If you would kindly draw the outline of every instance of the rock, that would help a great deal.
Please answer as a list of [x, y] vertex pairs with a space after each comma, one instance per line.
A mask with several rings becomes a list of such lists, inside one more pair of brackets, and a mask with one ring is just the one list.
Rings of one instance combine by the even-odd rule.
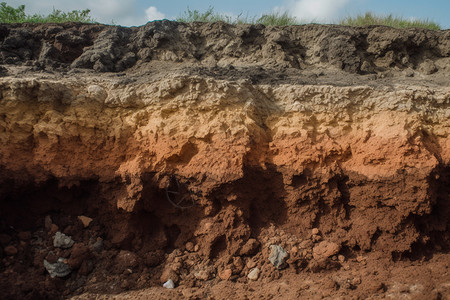
[[338, 258], [339, 262], [343, 263], [344, 261], [345, 263], [345, 256], [341, 255], [338, 255]]
[[241, 272], [244, 267], [244, 263], [241, 257], [233, 257], [233, 265], [235, 269], [235, 270], [237, 273]]
[[81, 215], [83, 216], [78, 216], [78, 218], [81, 222], [86, 229], [89, 226], [93, 219], [86, 216], [85, 216]]
[[49, 273], [52, 278], [57, 277], [64, 277], [70, 274], [71, 270], [69, 266], [65, 263], [63, 258], [59, 258], [57, 262], [52, 264], [53, 263], [50, 263], [46, 260], [44, 260], [44, 266]]
[[260, 244], [257, 240], [252, 238], [247, 241], [241, 249], [240, 251], [240, 255], [245, 255], [247, 256], [254, 255], [258, 249], [258, 248], [260, 245]]
[[194, 251], [194, 244], [191, 242], [187, 242], [185, 246], [186, 250], [190, 252]]
[[97, 238], [96, 243], [95, 241], [92, 245], [92, 249], [97, 252], [100, 253], [103, 249], [103, 239], [99, 238]]
[[280, 269], [284, 267], [285, 265], [285, 259], [286, 259], [288, 255], [287, 253], [281, 246], [277, 245], [271, 245], [270, 248], [271, 252], [269, 256], [269, 260], [276, 268]]
[[31, 232], [27, 231], [23, 231], [25, 232], [19, 232], [18, 235], [19, 239], [23, 241], [27, 241], [31, 239]]
[[251, 269], [255, 267], [256, 266], [256, 262], [252, 259], [251, 259], [247, 262], [246, 267], [249, 269]]
[[171, 280], [173, 279], [170, 279], [164, 283], [163, 286], [164, 287], [168, 289], [174, 289], [175, 287], [175, 285], [173, 281]]
[[4, 250], [5, 254], [9, 256], [12, 256], [17, 254], [18, 252], [17, 248], [11, 245], [10, 245], [4, 248]]
[[54, 247], [61, 248], [65, 249], [70, 248], [73, 246], [74, 242], [71, 237], [64, 234], [58, 231], [55, 235], [53, 241], [53, 243]]
[[223, 270], [223, 271], [219, 273], [219, 278], [223, 280], [229, 280], [229, 278], [230, 278], [232, 274], [232, 270], [230, 269], [227, 269]]
[[199, 250], [199, 246], [197, 243], [194, 248], [194, 252], [198, 252]]
[[51, 224], [50, 229], [49, 233], [50, 231], [50, 235], [51, 234], [58, 232], [59, 228], [56, 224]]
[[247, 274], [248, 279], [256, 281], [258, 279], [260, 270], [258, 268], [254, 268], [249, 272], [248, 276]]
[[46, 230], [50, 231], [51, 229], [52, 223], [53, 225], [51, 217], [48, 215], [47, 215], [44, 220], [44, 226]]
[[438, 69], [437, 68], [433, 61], [429, 59], [426, 59], [420, 64], [419, 69], [421, 72], [427, 75], [430, 75], [436, 72], [437, 72]]
[[76, 269], [80, 267], [84, 260], [88, 259], [90, 255], [90, 253], [89, 248], [82, 243], [75, 243], [71, 251], [70, 257], [68, 261], [69, 266], [73, 269]]
[[313, 236], [314, 235], [318, 235], [319, 233], [319, 229], [317, 228], [313, 228], [311, 232]]
[[124, 250], [121, 250], [117, 256], [116, 257], [116, 262], [119, 268], [122, 269], [138, 266], [138, 259], [136, 254], [132, 252]]
[[334, 255], [335, 255], [340, 251], [340, 247], [338, 244], [331, 242], [326, 241], [322, 241], [317, 245], [313, 248], [313, 255], [314, 259], [318, 260], [322, 260]]

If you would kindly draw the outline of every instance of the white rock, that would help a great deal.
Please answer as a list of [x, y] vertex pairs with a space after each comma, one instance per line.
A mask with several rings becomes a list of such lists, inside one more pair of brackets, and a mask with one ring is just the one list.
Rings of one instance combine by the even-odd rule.
[[58, 231], [55, 235], [53, 241], [53, 243], [54, 247], [61, 248], [69, 248], [73, 246], [74, 242], [71, 237], [64, 234]]
[[57, 277], [64, 277], [70, 274], [71, 270], [69, 266], [65, 263], [63, 258], [59, 258], [57, 262], [53, 264], [49, 263], [48, 261], [44, 259], [44, 266], [49, 273], [52, 278]]
[[172, 279], [170, 279], [162, 285], [164, 286], [162, 287], [169, 289], [174, 289], [175, 287], [175, 285]]
[[275, 267], [279, 269], [284, 267], [285, 265], [285, 260], [287, 257], [287, 253], [281, 246], [277, 245], [271, 245], [270, 247], [271, 251], [270, 253], [269, 260]]
[[254, 268], [249, 272], [248, 276], [247, 274], [248, 279], [252, 280], [256, 280], [258, 279], [260, 270], [258, 268]]

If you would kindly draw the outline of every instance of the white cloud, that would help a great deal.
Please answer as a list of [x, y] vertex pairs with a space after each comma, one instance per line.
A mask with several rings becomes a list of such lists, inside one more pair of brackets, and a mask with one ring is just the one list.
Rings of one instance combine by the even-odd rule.
[[339, 12], [352, 0], [295, 0], [288, 3], [287, 7], [275, 8], [278, 10], [283, 9], [288, 12], [302, 22], [329, 22], [336, 18], [339, 14]]
[[161, 20], [165, 18], [165, 14], [161, 13], [156, 7], [152, 6], [151, 6], [147, 8], [145, 12], [147, 17], [148, 21], [159, 20]]
[[[145, 11], [138, 8], [138, 0], [84, 0], [76, 0], [78, 1], [68, 0], [10, 0], [7, 4], [16, 7], [21, 4], [25, 4], [26, 8], [25, 10], [27, 14], [32, 14], [36, 13], [43, 14], [49, 14], [54, 8], [64, 11], [91, 9], [91, 15], [97, 22], [110, 24], [112, 21], [113, 23], [125, 26], [142, 25], [149, 21], [149, 14], [148, 12], [151, 7]], [[164, 15], [155, 8], [155, 12]]]

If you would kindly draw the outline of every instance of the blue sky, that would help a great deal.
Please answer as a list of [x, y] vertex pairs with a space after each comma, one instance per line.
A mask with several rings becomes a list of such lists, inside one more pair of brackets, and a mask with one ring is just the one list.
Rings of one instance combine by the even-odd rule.
[[429, 19], [437, 22], [444, 28], [450, 28], [450, 0], [430, 0], [426, 1], [408, 0], [271, 0], [225, 0], [217, 1], [191, 0], [187, 1], [179, 0], [151, 1], [147, 0], [20, 0], [2, 0], [13, 6], [25, 4], [27, 13], [38, 13], [45, 14], [50, 12], [54, 8], [64, 10], [91, 9], [91, 15], [100, 23], [114, 23], [126, 26], [141, 25], [151, 20], [167, 18], [174, 19], [188, 8], [203, 11], [212, 6], [215, 11], [232, 15], [244, 14], [250, 16], [256, 16], [276, 10], [288, 12], [302, 21], [308, 22], [312, 21], [326, 23], [336, 21], [345, 16], [352, 15], [369, 11], [380, 14], [392, 14], [406, 18], [412, 18]]

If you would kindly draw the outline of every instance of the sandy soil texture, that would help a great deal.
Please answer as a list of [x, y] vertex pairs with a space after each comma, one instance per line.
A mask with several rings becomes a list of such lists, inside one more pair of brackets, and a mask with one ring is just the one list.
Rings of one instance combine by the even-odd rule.
[[362, 28], [316, 25], [276, 27], [160, 21], [134, 28], [83, 24], [0, 25], [0, 295], [2, 299], [150, 299], [450, 299], [450, 136], [450, 31], [402, 30], [376, 26]]

